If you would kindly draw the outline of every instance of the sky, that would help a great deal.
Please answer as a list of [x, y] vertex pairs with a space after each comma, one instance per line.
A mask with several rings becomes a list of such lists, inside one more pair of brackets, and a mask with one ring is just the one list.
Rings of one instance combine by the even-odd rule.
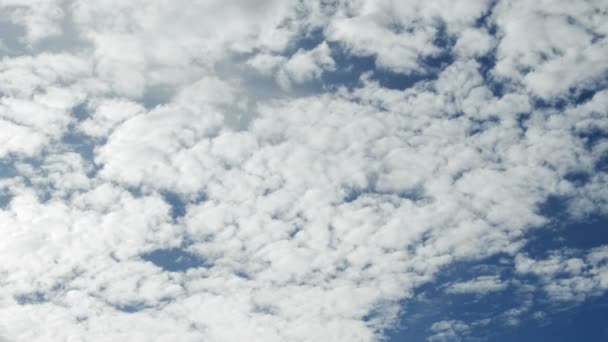
[[607, 341], [608, 333], [608, 1], [549, 0], [394, 0], [0, 0], [0, 232], [0, 341], [262, 341], [266, 342], [349, 341], [355, 342], [448, 341]]

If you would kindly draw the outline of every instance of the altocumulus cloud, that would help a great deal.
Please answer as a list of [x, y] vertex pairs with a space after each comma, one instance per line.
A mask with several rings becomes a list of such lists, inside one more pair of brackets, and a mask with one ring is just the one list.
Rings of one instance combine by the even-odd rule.
[[[608, 214], [608, 5], [605, 0], [589, 1], [391, 1], [387, 0], [287, 1], [0, 0], [0, 126], [0, 338], [10, 341], [378, 341], [405, 313], [400, 310], [421, 287], [432, 283], [451, 265], [499, 256], [512, 270], [507, 277], [489, 273], [451, 281], [441, 289], [446, 296], [487, 295], [515, 289], [544, 293], [548, 301], [578, 303], [604, 294], [608, 288], [607, 245], [585, 250], [558, 247], [538, 257], [523, 250], [530, 238], [551, 220], [542, 208], [549, 200], [560, 200], [562, 218], [575, 221]], [[430, 341], [465, 339], [492, 322], [447, 318], [427, 327]], [[494, 320], [514, 322], [527, 307], [492, 316]]]

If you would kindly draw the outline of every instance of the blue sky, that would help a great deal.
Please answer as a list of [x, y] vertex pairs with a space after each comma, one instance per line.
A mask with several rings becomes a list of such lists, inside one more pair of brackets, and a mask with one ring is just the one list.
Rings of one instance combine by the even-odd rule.
[[[444, 275], [421, 288], [419, 294], [423, 299], [405, 305], [406, 313], [399, 324], [400, 328], [386, 331], [387, 341], [423, 340], [429, 336], [429, 327], [436, 321], [457, 319], [474, 320], [498, 316], [508, 310], [520, 307], [533, 296], [531, 311], [536, 310], [545, 313], [540, 317], [534, 317], [534, 312], [523, 317], [517, 325], [513, 326], [500, 321], [495, 324], [474, 330], [471, 335], [465, 335], [464, 340], [514, 341], [536, 341], [540, 340], [569, 341], [580, 339], [587, 341], [604, 341], [608, 336], [605, 319], [608, 308], [608, 297], [604, 294], [576, 304], [568, 303], [557, 305], [538, 293], [523, 295], [515, 287], [481, 296], [467, 294], [459, 296], [447, 295], [440, 290], [443, 285], [452, 281], [473, 277], [478, 274], [501, 274], [507, 277], [514, 277], [511, 265], [505, 265], [499, 256], [483, 260], [459, 264], [444, 270]], [[584, 250], [600, 246], [606, 243], [608, 236], [605, 228], [608, 224], [606, 217], [595, 217], [584, 223], [567, 223], [542, 227], [540, 232], [529, 237], [532, 241], [522, 250], [530, 254], [541, 257], [548, 251], [558, 248], [569, 248]], [[531, 278], [523, 280], [532, 286], [536, 285], [536, 279]], [[558, 211], [550, 211], [550, 215], [560, 216]], [[412, 320], [407, 313], [417, 315]]]
[[608, 33], [605, 0], [533, 2], [500, 0], [439, 1], [239, 1], [142, 1], [7, 0], [0, 5], [0, 224], [5, 239], [0, 244], [0, 341], [293, 341], [603, 341], [607, 339], [608, 296]]

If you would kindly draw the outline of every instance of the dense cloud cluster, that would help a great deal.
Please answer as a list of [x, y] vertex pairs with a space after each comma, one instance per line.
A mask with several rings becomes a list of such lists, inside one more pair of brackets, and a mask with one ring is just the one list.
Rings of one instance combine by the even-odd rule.
[[[563, 201], [564, 217], [575, 220], [608, 213], [608, 39], [608, 10], [605, 1], [346, 1], [161, 1], [1, 0], [0, 43], [0, 225], [4, 237], [0, 243], [0, 335], [9, 341], [379, 341], [399, 316], [400, 305], [454, 262], [483, 259], [500, 253], [512, 259], [518, 276], [536, 276], [540, 288], [556, 301], [579, 302], [608, 290], [607, 247], [582, 252], [560, 249], [540, 260], [521, 252], [530, 234], [550, 221], [541, 208], [550, 198]], [[445, 293], [484, 295], [518, 285], [493, 274], [446, 285]], [[456, 340], [489, 323], [443, 320], [429, 327], [431, 341]], [[388, 75], [408, 86], [391, 86], [380, 75]]]

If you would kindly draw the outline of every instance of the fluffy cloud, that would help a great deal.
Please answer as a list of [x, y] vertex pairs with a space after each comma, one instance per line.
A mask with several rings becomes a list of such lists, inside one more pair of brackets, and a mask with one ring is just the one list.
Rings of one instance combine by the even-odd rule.
[[[508, 1], [426, 2], [366, 1], [317, 2], [313, 1], [207, 1], [195, 4], [187, 1], [87, 1], [40, 2], [39, 7], [10, 1], [2, 3], [1, 11], [23, 30], [19, 48], [0, 62], [0, 154], [2, 168], [0, 226], [6, 237], [0, 244], [1, 334], [9, 340], [44, 341], [48, 340], [305, 341], [376, 341], [397, 319], [400, 305], [454, 261], [475, 260], [501, 253], [514, 258], [518, 274], [536, 274], [551, 298], [581, 300], [606, 290], [605, 249], [597, 248], [580, 257], [553, 256], [546, 260], [534, 260], [519, 252], [535, 229], [549, 222], [539, 207], [551, 197], [563, 198], [572, 218], [608, 212], [605, 161], [608, 146], [599, 132], [606, 132], [606, 90], [596, 92], [584, 102], [571, 100], [582, 91], [602, 87], [605, 15], [591, 2], [561, 8]], [[490, 275], [448, 285], [447, 294], [488, 293], [505, 289], [509, 280]], [[482, 322], [442, 321], [431, 326], [432, 341], [463, 339]], [[323, 75], [346, 71], [359, 82], [354, 86], [332, 84], [303, 94], [294, 87], [323, 83]], [[425, 76], [407, 89], [388, 89], [375, 74], [380, 71], [396, 77]], [[355, 61], [372, 57], [376, 67], [362, 74]], [[587, 174], [586, 182], [573, 181], [572, 174]]]
[[570, 91], [579, 91], [590, 88], [605, 77], [607, 71], [605, 58], [607, 46], [605, 40], [597, 38], [605, 35], [607, 28], [602, 19], [605, 11], [603, 1], [591, 1], [582, 6], [563, 1], [543, 1], [523, 5], [520, 1], [501, 1], [496, 6], [494, 18], [502, 37], [496, 51], [496, 66], [494, 70], [497, 76], [504, 76], [521, 83], [534, 94], [547, 100], [557, 97], [568, 96]]
[[582, 301], [588, 297], [602, 294], [608, 287], [608, 247], [602, 246], [591, 250], [581, 257], [568, 254], [580, 254], [575, 251], [556, 251], [546, 259], [536, 260], [523, 255], [518, 255], [515, 260], [517, 273], [532, 274], [539, 277], [542, 281], [544, 290], [550, 298], [559, 301], [572, 301], [577, 302]]

